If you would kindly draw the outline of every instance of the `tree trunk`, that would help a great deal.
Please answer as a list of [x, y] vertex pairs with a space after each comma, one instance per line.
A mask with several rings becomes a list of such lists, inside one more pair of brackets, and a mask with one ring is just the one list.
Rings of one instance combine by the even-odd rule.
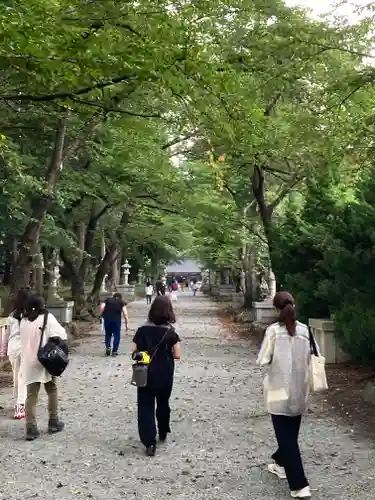
[[64, 277], [70, 281], [71, 295], [74, 302], [74, 312], [75, 316], [81, 317], [82, 312], [85, 308], [86, 303], [85, 298], [84, 280], [82, 280], [78, 274], [76, 269], [73, 263], [67, 258], [63, 249], [60, 249], [60, 256], [64, 264]]
[[96, 273], [93, 286], [91, 291], [88, 297], [88, 302], [95, 304], [98, 304], [100, 300], [100, 291], [103, 280], [106, 274], [108, 274], [112, 264], [117, 260], [119, 253], [119, 249], [117, 243], [113, 243], [106, 249], [106, 253], [99, 266]]
[[111, 206], [107, 204], [97, 213], [94, 212], [94, 207], [93, 207], [87, 227], [85, 236], [84, 247], [85, 254], [84, 255], [80, 266], [79, 267], [78, 274], [81, 280], [85, 281], [86, 280], [89, 267], [92, 260], [92, 251], [95, 233], [100, 219], [108, 210]]
[[120, 256], [118, 255], [112, 265], [111, 280], [112, 284], [114, 288], [118, 286], [116, 285], [119, 285], [120, 278], [119, 263], [119, 258]]
[[44, 192], [37, 197], [32, 205], [32, 214], [22, 236], [17, 258], [13, 272], [11, 287], [11, 292], [15, 293], [21, 288], [29, 285], [32, 266], [32, 258], [31, 253], [39, 241], [40, 231], [43, 224], [49, 203], [54, 194], [59, 172], [63, 159], [64, 143], [66, 131], [65, 120], [60, 120], [56, 135], [53, 153], [45, 178], [46, 186], [46, 192]]
[[43, 294], [44, 298], [47, 300], [50, 290], [52, 282], [53, 270], [53, 263], [52, 259], [53, 255], [53, 251], [52, 249], [47, 247], [43, 247], [42, 252], [45, 269], [44, 277]]
[[70, 278], [71, 284], [71, 290], [72, 300], [74, 301], [75, 317], [81, 316], [86, 307], [85, 292], [85, 286], [84, 288], [85, 283], [75, 272]]
[[100, 112], [94, 114], [86, 124], [81, 132], [64, 148], [66, 132], [66, 118], [60, 119], [56, 134], [55, 142], [52, 157], [47, 170], [45, 178], [45, 188], [42, 194], [36, 197], [31, 207], [31, 216], [22, 236], [16, 262], [13, 271], [11, 287], [11, 294], [13, 294], [21, 288], [29, 285], [30, 275], [32, 264], [31, 252], [33, 247], [39, 242], [40, 233], [50, 201], [54, 196], [57, 182], [59, 174], [63, 161], [70, 157], [80, 145], [87, 135], [91, 133], [99, 121]]
[[11, 281], [11, 277], [12, 269], [14, 263], [12, 249], [12, 241], [8, 241], [8, 245], [5, 248], [5, 259], [4, 268], [3, 283], [4, 287], [9, 285]]
[[81, 264], [82, 264], [84, 252], [85, 245], [85, 241], [86, 227], [84, 222], [80, 222], [78, 225], [76, 232], [77, 236], [78, 244], [78, 246], [80, 253], [77, 259], [76, 260], [76, 265], [78, 269]]
[[44, 284], [44, 273], [42, 256], [41, 251], [39, 243], [36, 247], [35, 252], [34, 266], [35, 280], [35, 288], [37, 292], [41, 295], [43, 294]]
[[272, 217], [274, 209], [274, 205], [272, 204], [267, 205], [265, 198], [264, 173], [261, 167], [255, 166], [254, 169], [252, 181], [252, 187], [253, 193], [258, 205], [259, 212], [263, 227], [265, 237], [267, 241], [271, 266], [272, 267], [273, 239]]

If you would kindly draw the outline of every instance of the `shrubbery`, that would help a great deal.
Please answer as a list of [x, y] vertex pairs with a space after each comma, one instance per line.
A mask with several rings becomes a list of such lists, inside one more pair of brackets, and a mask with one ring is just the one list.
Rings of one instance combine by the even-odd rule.
[[288, 207], [284, 215], [280, 217], [274, 246], [273, 261], [277, 276], [283, 287], [294, 293], [298, 304], [299, 317], [306, 322], [309, 317], [323, 317], [328, 318], [333, 315], [339, 340], [344, 350], [350, 353], [352, 357], [361, 361], [375, 361], [375, 205], [372, 199], [372, 183], [367, 181], [367, 188], [358, 191], [355, 198], [346, 203], [344, 192], [340, 197], [332, 190], [328, 182], [311, 184], [308, 188], [304, 206], [298, 210], [293, 206]]

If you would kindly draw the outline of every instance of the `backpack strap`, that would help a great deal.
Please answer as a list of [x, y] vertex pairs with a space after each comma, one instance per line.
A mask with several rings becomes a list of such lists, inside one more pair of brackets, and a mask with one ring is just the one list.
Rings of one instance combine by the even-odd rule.
[[41, 348], [44, 334], [47, 325], [48, 319], [48, 314], [49, 314], [47, 310], [45, 310], [44, 315], [42, 327], [40, 327], [41, 334], [40, 339], [39, 345], [39, 349]]
[[155, 357], [159, 348], [165, 339], [172, 330], [172, 327], [170, 326], [168, 326], [168, 328], [166, 332], [164, 334], [162, 338], [158, 344], [157, 345], [152, 355], [151, 356], [150, 363], [149, 363], [150, 365], [152, 361]]

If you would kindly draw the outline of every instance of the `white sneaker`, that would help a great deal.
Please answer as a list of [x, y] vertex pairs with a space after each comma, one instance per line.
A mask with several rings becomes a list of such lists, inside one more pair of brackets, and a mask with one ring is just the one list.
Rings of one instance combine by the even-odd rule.
[[275, 463], [273, 463], [268, 465], [268, 471], [273, 474], [274, 474], [280, 478], [278, 479], [286, 479], [286, 475], [285, 470], [284, 468]]
[[309, 498], [311, 497], [311, 493], [309, 485], [304, 488], [299, 490], [293, 491], [291, 491], [291, 497], [296, 498]]

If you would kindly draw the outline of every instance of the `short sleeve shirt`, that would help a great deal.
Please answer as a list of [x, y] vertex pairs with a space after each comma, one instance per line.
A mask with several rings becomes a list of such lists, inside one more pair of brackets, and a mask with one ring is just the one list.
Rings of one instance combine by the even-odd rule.
[[113, 322], [121, 322], [122, 309], [127, 304], [122, 300], [111, 297], [105, 300], [105, 306], [102, 315], [103, 319], [108, 323]]
[[139, 351], [146, 351], [151, 357], [157, 348], [157, 350], [148, 369], [148, 386], [158, 388], [167, 387], [171, 387], [173, 383], [174, 365], [173, 353], [172, 349], [175, 344], [180, 342], [180, 338], [172, 326], [168, 325], [156, 325], [149, 323], [140, 327], [137, 331], [133, 339]]

